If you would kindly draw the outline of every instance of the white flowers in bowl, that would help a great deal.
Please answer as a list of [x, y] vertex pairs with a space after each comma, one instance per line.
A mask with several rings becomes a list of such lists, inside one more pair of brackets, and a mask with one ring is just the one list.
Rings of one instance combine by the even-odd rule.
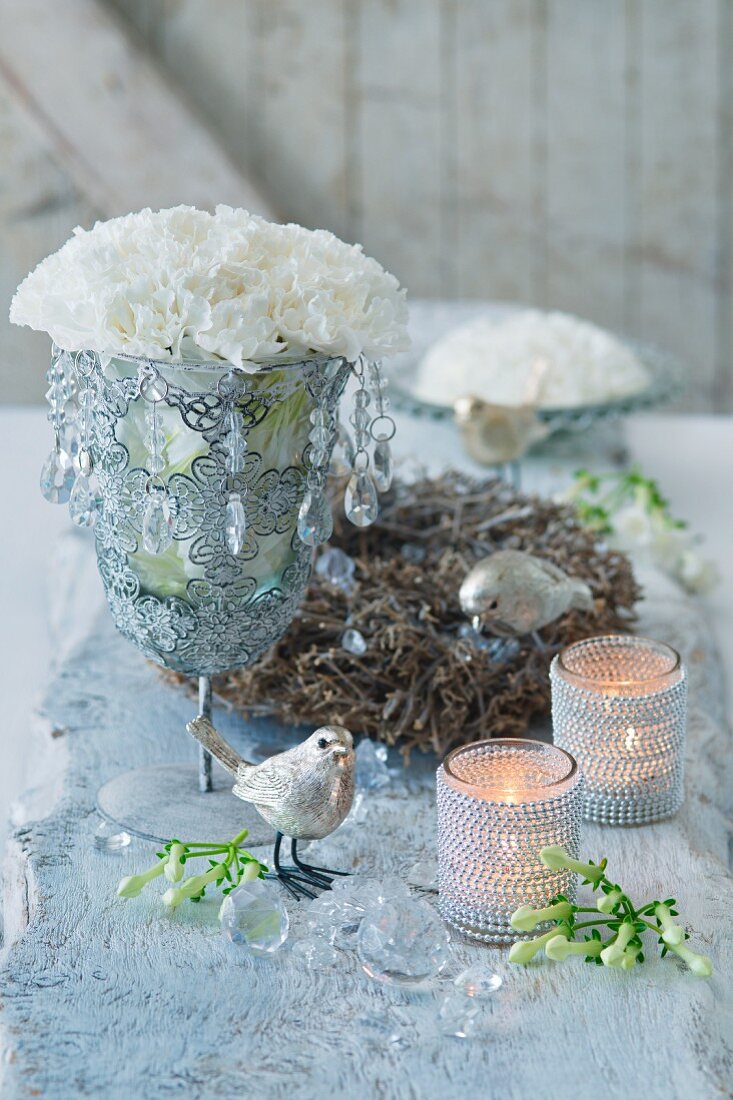
[[61, 348], [176, 360], [218, 359], [252, 372], [260, 363], [303, 359], [315, 353], [355, 360], [361, 354], [377, 360], [408, 348], [406, 295], [395, 279], [356, 245], [348, 245], [327, 231], [272, 223], [242, 210], [219, 205], [213, 214], [189, 206], [153, 212], [149, 209], [96, 224], [89, 232], [79, 228], [60, 250], [43, 260], [19, 287], [10, 307], [11, 322], [47, 332]]

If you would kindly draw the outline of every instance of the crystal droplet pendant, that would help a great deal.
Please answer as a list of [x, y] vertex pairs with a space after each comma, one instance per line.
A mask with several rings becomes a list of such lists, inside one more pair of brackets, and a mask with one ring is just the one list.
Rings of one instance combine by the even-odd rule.
[[380, 440], [375, 444], [373, 456], [374, 481], [379, 492], [385, 492], [389, 490], [391, 486], [393, 477], [393, 462], [391, 450], [389, 443], [385, 440]]
[[299, 511], [297, 524], [298, 534], [302, 542], [309, 546], [316, 546], [329, 540], [333, 530], [333, 520], [329, 503], [324, 493], [316, 490], [308, 490], [305, 495]]
[[376, 487], [370, 475], [365, 472], [354, 474], [349, 481], [345, 493], [344, 502], [346, 515], [350, 522], [359, 527], [365, 527], [374, 523], [378, 516], [378, 499]]
[[75, 474], [71, 457], [66, 451], [59, 447], [55, 447], [50, 453], [42, 470], [40, 480], [40, 486], [42, 494], [46, 500], [52, 503], [68, 503], [75, 480]]
[[169, 548], [173, 540], [173, 518], [167, 492], [163, 490], [157, 490], [150, 493], [143, 519], [142, 533], [144, 549], [149, 553], [159, 555]]
[[246, 516], [240, 493], [231, 492], [226, 506], [225, 523], [226, 544], [230, 553], [235, 556], [239, 554], [244, 544], [246, 532]]
[[76, 478], [69, 498], [69, 511], [71, 519], [78, 527], [92, 527], [96, 521], [98, 513], [99, 498], [93, 480], [84, 474], [79, 474]]

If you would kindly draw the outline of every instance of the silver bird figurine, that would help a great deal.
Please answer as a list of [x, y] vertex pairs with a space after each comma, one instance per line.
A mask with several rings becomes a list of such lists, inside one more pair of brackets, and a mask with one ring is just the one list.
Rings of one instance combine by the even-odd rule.
[[[236, 779], [232, 792], [238, 797], [253, 804], [263, 819], [275, 829], [274, 874], [295, 898], [316, 896], [310, 887], [329, 889], [334, 876], [347, 873], [304, 863], [297, 855], [298, 840], [318, 840], [330, 835], [345, 819], [351, 807], [354, 793], [355, 757], [352, 734], [343, 727], [335, 725], [322, 726], [303, 742], [256, 765], [247, 762], [231, 747], [206, 717], [200, 716], [186, 725], [188, 730]], [[284, 866], [279, 859], [283, 835], [291, 839], [292, 866]]]
[[593, 595], [587, 584], [580, 579], [571, 577], [553, 563], [523, 551], [507, 549], [497, 551], [477, 563], [466, 575], [459, 592], [461, 608], [477, 630], [486, 629], [501, 637], [516, 637], [534, 633], [572, 609], [591, 611], [594, 607]]

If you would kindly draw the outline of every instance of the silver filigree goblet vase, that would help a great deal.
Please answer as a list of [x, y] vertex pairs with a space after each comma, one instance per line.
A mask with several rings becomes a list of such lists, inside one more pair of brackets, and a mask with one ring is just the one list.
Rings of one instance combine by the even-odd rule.
[[[56, 441], [41, 475], [42, 492], [50, 502], [67, 503], [77, 525], [94, 528], [98, 565], [115, 625], [145, 656], [171, 670], [199, 677], [199, 712], [210, 716], [212, 675], [254, 663], [287, 631], [310, 578], [313, 548], [331, 536], [332, 520], [326, 489], [328, 468], [336, 442], [352, 471], [345, 497], [346, 515], [358, 526], [366, 526], [378, 516], [377, 489], [388, 489], [392, 474], [389, 441], [394, 432], [379, 364], [325, 358], [258, 366], [252, 374], [221, 363], [159, 361], [53, 349], [47, 396]], [[200, 748], [199, 766], [158, 764], [119, 775], [100, 789], [97, 804], [103, 816], [134, 835], [157, 839], [214, 832], [223, 837], [250, 827], [250, 843], [265, 842], [271, 837], [258, 814], [231, 794], [230, 782], [213, 775], [211, 755]], [[351, 373], [357, 376], [350, 432], [338, 423], [339, 400]]]

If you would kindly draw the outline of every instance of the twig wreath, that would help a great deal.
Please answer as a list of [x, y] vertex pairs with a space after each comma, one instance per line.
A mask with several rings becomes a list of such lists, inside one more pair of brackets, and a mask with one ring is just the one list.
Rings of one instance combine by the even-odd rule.
[[[604, 546], [597, 534], [577, 523], [571, 507], [519, 493], [495, 479], [478, 480], [453, 471], [439, 478], [396, 483], [382, 499], [381, 515], [373, 526], [359, 531], [337, 516], [331, 542], [319, 555], [335, 546], [354, 561], [353, 582], [338, 586], [318, 566], [301, 609], [284, 638], [257, 664], [216, 678], [214, 689], [237, 709], [251, 716], [267, 708], [288, 723], [338, 723], [399, 748], [407, 758], [414, 748], [431, 749], [441, 756], [455, 745], [480, 738], [522, 734], [535, 714], [548, 712], [550, 698], [548, 668], [552, 656], [566, 644], [592, 634], [630, 630], [640, 592], [627, 557]], [[459, 605], [458, 591], [466, 572], [481, 558], [504, 547], [525, 550], [550, 561], [589, 584], [596, 602], [592, 612], [571, 611], [541, 630], [542, 650], [534, 638], [502, 639], [476, 635], [468, 625]], [[366, 644], [363, 653], [343, 645], [346, 632], [354, 632]]]

